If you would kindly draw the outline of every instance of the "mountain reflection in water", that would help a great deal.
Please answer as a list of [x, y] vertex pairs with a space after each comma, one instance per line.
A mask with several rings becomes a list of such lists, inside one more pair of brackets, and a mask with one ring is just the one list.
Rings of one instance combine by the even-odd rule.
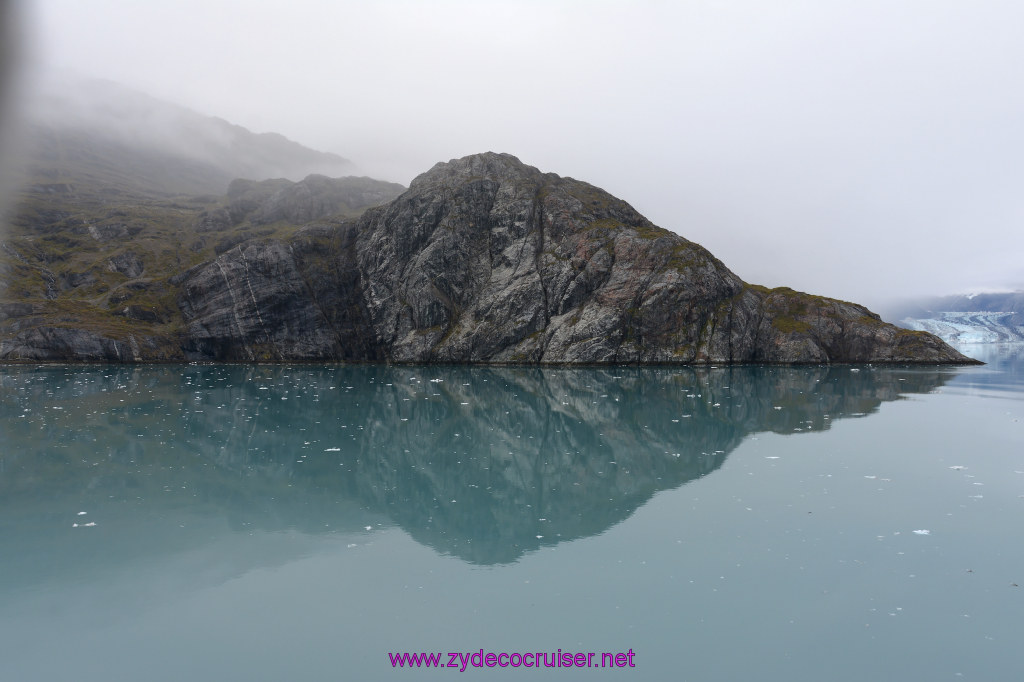
[[5, 367], [0, 378], [0, 409], [4, 444], [0, 457], [0, 545], [13, 550], [5, 560], [15, 576], [38, 576], [60, 571], [79, 522], [97, 521], [96, 532], [72, 563], [77, 571], [91, 562], [151, 560], [218, 540], [216, 534], [287, 530], [310, 534], [352, 532], [394, 524], [433, 550], [479, 565], [509, 563], [542, 546], [601, 533], [625, 519], [660, 490], [671, 489], [715, 471], [746, 436], [763, 431], [795, 435], [828, 429], [833, 420], [870, 415], [884, 402], [935, 390], [956, 374], [947, 368], [791, 367], [538, 369], [428, 366]]

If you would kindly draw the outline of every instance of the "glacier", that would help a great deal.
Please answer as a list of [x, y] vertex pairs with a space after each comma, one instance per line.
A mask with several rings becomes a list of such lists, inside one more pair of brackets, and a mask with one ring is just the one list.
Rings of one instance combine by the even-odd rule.
[[955, 344], [1007, 343], [1024, 343], [1024, 326], [1011, 324], [1015, 313], [1011, 311], [999, 312], [983, 311], [965, 312], [938, 312], [935, 317], [921, 319], [908, 317], [899, 321], [899, 325], [914, 330], [926, 331], [938, 336], [948, 343]]

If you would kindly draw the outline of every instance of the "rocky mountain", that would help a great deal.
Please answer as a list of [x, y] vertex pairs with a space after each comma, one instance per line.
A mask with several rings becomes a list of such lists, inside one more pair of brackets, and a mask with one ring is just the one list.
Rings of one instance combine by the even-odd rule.
[[337, 228], [303, 229], [290, 242], [264, 241], [241, 246], [183, 274], [179, 302], [186, 321], [185, 357], [206, 360], [329, 360], [421, 362], [597, 363], [832, 362], [965, 362], [965, 358], [932, 336], [895, 328], [861, 306], [784, 289], [770, 290], [745, 283], [702, 247], [652, 224], [624, 202], [584, 182], [543, 173], [509, 155], [488, 153], [439, 164], [413, 181], [408, 193]]
[[[0, 311], [0, 358], [9, 360], [208, 361], [309, 361], [469, 363], [687, 363], [972, 362], [932, 335], [896, 328], [859, 305], [784, 289], [769, 289], [745, 283], [699, 245], [652, 224], [628, 204], [586, 183], [537, 170], [506, 154], [484, 153], [436, 165], [394, 200], [351, 219], [314, 219], [296, 230], [293, 222], [312, 217], [305, 209], [315, 205], [328, 212], [334, 204], [309, 200], [320, 180], [306, 181], [307, 187], [235, 185], [228, 201], [198, 214], [191, 231], [203, 244], [170, 249], [148, 279], [131, 278], [132, 255], [111, 253], [96, 259], [92, 269], [52, 273], [46, 291], [86, 286], [95, 268], [126, 269], [115, 291], [94, 289], [93, 308], [122, 310], [121, 325], [106, 325], [94, 314], [87, 325], [81, 311], [51, 304], [49, 320], [41, 318], [29, 292]], [[80, 241], [131, 233], [126, 221], [64, 225], [57, 233]], [[189, 250], [209, 248], [202, 234], [225, 231], [216, 256], [201, 262], [181, 256]], [[253, 228], [275, 218], [290, 229], [231, 229], [242, 221]], [[135, 300], [134, 284], [147, 294]]]

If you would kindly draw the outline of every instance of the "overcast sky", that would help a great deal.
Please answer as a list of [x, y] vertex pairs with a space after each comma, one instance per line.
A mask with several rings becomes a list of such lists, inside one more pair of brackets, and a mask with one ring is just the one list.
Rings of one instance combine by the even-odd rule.
[[795, 288], [877, 306], [896, 296], [1024, 287], [1024, 4], [1018, 1], [864, 0], [525, 1], [171, 0], [26, 0], [22, 4], [28, 60], [107, 78], [261, 132], [276, 131], [306, 145], [350, 157], [367, 174], [405, 184], [436, 162], [487, 150], [508, 152], [541, 169], [591, 182], [626, 200], [654, 222], [704, 245], [746, 281]]

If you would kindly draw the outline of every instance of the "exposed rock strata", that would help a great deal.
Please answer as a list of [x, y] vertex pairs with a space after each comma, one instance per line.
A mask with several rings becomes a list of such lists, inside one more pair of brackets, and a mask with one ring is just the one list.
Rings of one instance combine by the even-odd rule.
[[188, 359], [257, 361], [312, 360], [509, 363], [682, 363], [971, 362], [935, 337], [890, 326], [862, 306], [782, 289], [771, 290], [746, 284], [701, 246], [654, 225], [624, 202], [589, 184], [540, 172], [508, 155], [488, 153], [440, 164], [414, 180], [406, 193], [354, 221], [306, 229], [287, 243], [269, 240], [243, 243], [182, 275], [179, 303], [187, 322], [183, 352]]
[[57, 327], [32, 327], [0, 342], [0, 358], [37, 361], [38, 362], [64, 362], [70, 358], [82, 362], [111, 362], [118, 363], [143, 361], [144, 357], [137, 341], [132, 336], [127, 342], [108, 338], [90, 331]]

